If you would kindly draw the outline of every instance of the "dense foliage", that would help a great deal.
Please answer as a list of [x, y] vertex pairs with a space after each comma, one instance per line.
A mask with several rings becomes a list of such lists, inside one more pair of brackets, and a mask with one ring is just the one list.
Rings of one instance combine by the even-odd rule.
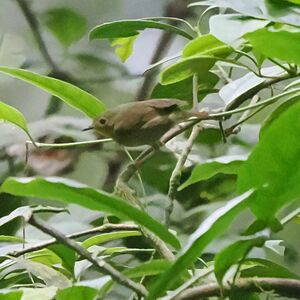
[[[1, 124], [0, 141], [1, 176], [0, 203], [0, 299], [159, 299], [199, 299], [218, 296], [232, 299], [300, 298], [299, 248], [300, 150], [300, 2], [296, 0], [259, 0], [255, 1], [211, 0], [188, 3], [179, 0], [168, 3], [165, 16], [136, 19], [125, 19], [99, 24], [88, 31], [91, 21], [73, 7], [61, 6], [50, 7], [42, 12], [35, 12], [28, 0], [16, 0], [14, 4], [23, 14], [35, 39], [31, 47], [41, 53], [36, 63], [28, 51], [16, 50], [6, 34], [0, 39], [0, 88], [10, 87], [9, 99], [16, 97], [24, 102], [32, 90], [40, 89], [50, 95], [47, 108], [38, 101], [45, 94], [32, 94], [31, 106], [40, 107], [44, 115], [29, 122], [17, 108], [19, 102], [5, 99], [7, 93], [1, 92], [0, 119], [12, 124]], [[187, 121], [162, 138], [164, 145], [158, 149], [150, 148], [125, 149], [121, 146], [95, 137], [91, 132], [80, 132], [108, 108], [133, 99], [136, 86], [141, 87], [138, 101], [148, 98], [174, 98], [187, 101], [191, 109], [209, 112], [210, 119], [202, 122]], [[144, 31], [155, 31], [161, 34], [152, 63], [142, 76], [128, 72], [128, 60], [136, 60], [137, 42], [146, 36]], [[44, 30], [48, 30], [53, 45], [61, 50], [63, 59], [56, 57], [44, 37]], [[73, 51], [77, 44], [88, 37], [90, 50]], [[177, 43], [177, 54], [167, 52], [174, 39]], [[111, 54], [110, 46], [114, 48], [118, 61]], [[98, 40], [109, 40], [110, 47]]]

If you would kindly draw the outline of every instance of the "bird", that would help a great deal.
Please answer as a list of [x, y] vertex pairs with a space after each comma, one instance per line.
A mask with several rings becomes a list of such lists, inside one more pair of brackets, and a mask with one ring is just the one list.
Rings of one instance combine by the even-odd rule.
[[90, 127], [83, 129], [83, 131], [94, 129], [96, 133], [108, 138], [111, 138], [118, 143], [125, 146], [130, 147], [145, 145], [154, 145], [159, 141], [162, 136], [178, 123], [184, 121], [193, 116], [202, 119], [208, 116], [208, 112], [194, 112], [183, 109], [188, 104], [184, 101], [176, 99], [151, 99], [147, 100], [127, 103], [119, 105], [106, 111], [95, 119]]

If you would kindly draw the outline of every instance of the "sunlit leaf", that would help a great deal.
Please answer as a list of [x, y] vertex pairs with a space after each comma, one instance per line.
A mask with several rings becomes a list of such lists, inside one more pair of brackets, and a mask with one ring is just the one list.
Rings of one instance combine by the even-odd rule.
[[72, 299], [81, 300], [94, 300], [97, 294], [97, 290], [93, 288], [84, 286], [73, 286], [65, 289], [63, 289], [58, 291], [55, 298], [57, 300], [74, 300]]
[[32, 139], [28, 129], [26, 120], [22, 113], [13, 107], [0, 101], [0, 120], [8, 121], [8, 122], [12, 123], [22, 129], [28, 136], [32, 141]]
[[134, 43], [136, 39], [139, 36], [131, 36], [133, 37], [118, 38], [113, 40], [111, 44], [111, 46], [117, 46], [117, 49], [116, 47], [115, 52], [122, 62], [124, 62], [131, 56], [133, 49]]

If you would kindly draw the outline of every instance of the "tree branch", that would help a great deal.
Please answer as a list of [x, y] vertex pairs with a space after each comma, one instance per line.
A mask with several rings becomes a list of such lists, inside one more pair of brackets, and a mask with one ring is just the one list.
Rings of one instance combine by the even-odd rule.
[[[293, 279], [279, 278], [244, 278], [236, 281], [234, 286], [234, 290], [241, 292], [255, 292], [262, 293], [266, 291], [274, 291], [281, 296], [289, 297], [298, 299], [300, 294], [300, 280]], [[220, 286], [216, 283], [209, 283], [211, 284], [206, 284], [192, 288], [186, 290], [177, 296], [174, 300], [183, 300], [204, 299], [204, 298], [216, 296], [216, 297], [221, 296], [221, 291]], [[232, 286], [228, 285], [225, 285], [222, 290], [222, 296], [228, 296], [233, 291]]]
[[64, 235], [60, 232], [48, 225], [45, 225], [34, 217], [32, 217], [29, 221], [30, 224], [39, 229], [43, 232], [55, 238], [59, 242], [67, 247], [72, 249], [80, 255], [92, 263], [94, 267], [95, 267], [100, 271], [105, 274], [109, 275], [118, 283], [131, 289], [141, 296], [147, 296], [148, 292], [145, 287], [141, 284], [137, 283], [126, 277], [116, 269], [105, 261], [101, 259], [95, 257], [84, 248], [74, 241]]

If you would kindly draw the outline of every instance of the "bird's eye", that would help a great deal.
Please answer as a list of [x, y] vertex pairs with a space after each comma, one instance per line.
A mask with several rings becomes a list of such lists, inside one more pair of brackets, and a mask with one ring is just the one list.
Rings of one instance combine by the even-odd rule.
[[107, 119], [105, 118], [101, 118], [99, 119], [99, 123], [102, 127], [103, 126], [107, 123]]

